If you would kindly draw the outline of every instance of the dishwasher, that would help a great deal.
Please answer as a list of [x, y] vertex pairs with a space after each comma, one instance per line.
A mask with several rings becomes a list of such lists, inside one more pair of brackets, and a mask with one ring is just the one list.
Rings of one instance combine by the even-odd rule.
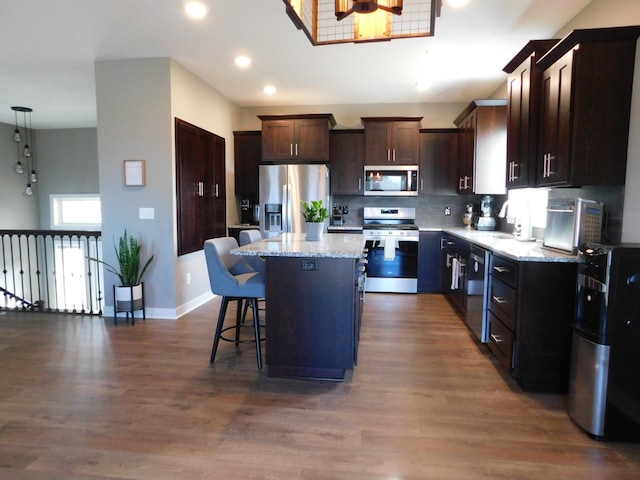
[[488, 285], [489, 251], [471, 244], [467, 272], [467, 302], [466, 323], [469, 328], [482, 343], [487, 343], [488, 337], [487, 313], [486, 312], [488, 292]]

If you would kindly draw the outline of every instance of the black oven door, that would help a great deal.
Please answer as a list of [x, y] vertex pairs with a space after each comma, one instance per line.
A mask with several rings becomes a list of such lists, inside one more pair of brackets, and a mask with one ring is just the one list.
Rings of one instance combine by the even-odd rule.
[[[367, 277], [400, 278], [417, 278], [418, 254], [418, 247], [419, 243], [414, 241], [407, 241], [390, 238], [381, 240], [367, 240], [365, 248], [368, 248], [367, 259]], [[391, 248], [390, 242], [394, 242]]]
[[367, 250], [366, 281], [366, 291], [371, 292], [417, 293], [418, 250], [419, 242], [415, 240], [408, 240], [395, 237], [383, 238], [385, 239], [367, 240], [364, 246]]

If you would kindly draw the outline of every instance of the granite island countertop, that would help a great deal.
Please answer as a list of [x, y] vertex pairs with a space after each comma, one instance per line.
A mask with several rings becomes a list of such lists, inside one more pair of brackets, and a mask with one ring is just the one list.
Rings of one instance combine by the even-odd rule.
[[320, 241], [306, 241], [304, 232], [300, 234], [292, 233], [285, 233], [274, 237], [265, 239], [232, 250], [230, 254], [237, 255], [271, 257], [298, 257], [321, 258], [358, 258], [362, 257], [365, 241], [363, 235], [357, 234], [348, 234], [326, 233]]

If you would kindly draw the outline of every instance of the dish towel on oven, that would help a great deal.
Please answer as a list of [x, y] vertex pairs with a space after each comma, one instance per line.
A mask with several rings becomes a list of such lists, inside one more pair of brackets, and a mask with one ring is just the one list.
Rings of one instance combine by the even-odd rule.
[[395, 259], [396, 249], [396, 245], [397, 241], [395, 239], [391, 238], [385, 238], [384, 241], [385, 242], [384, 247], [384, 260], [389, 260], [391, 261]]
[[454, 257], [454, 258], [451, 259], [452, 264], [451, 275], [451, 290], [457, 290], [458, 288], [458, 282], [460, 271], [460, 263], [458, 259]]

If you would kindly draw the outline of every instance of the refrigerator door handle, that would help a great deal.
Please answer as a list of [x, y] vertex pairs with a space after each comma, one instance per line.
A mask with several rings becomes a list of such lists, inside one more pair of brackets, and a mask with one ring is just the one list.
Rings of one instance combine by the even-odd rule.
[[290, 184], [284, 184], [282, 193], [283, 209], [282, 232], [291, 232], [291, 216], [292, 212], [291, 209], [290, 188], [291, 188]]

